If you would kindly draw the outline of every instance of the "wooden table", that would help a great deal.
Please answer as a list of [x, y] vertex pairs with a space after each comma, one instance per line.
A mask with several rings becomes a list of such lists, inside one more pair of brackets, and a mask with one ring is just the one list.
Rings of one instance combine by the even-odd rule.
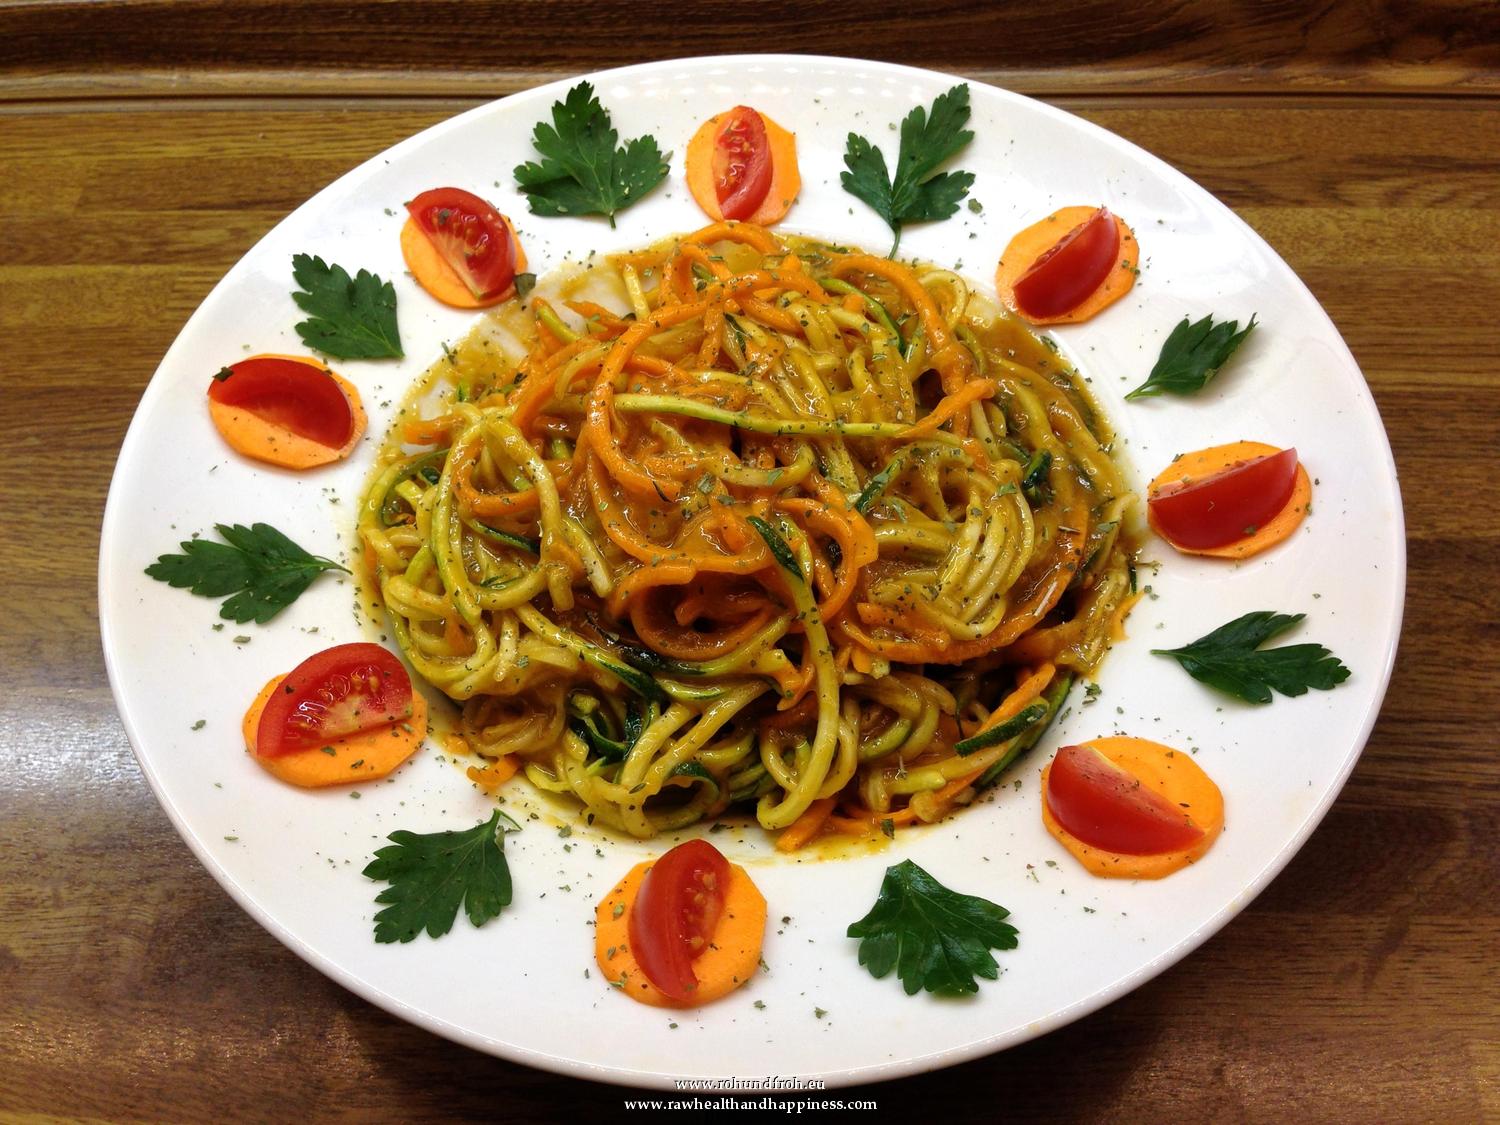
[[1042, 6], [862, 2], [821, 6], [582, 3], [22, 3], [0, 4], [0, 302], [6, 627], [0, 630], [0, 1116], [167, 1120], [454, 1119], [555, 1120], [619, 1108], [626, 1095], [473, 1054], [372, 1008], [307, 967], [236, 908], [179, 841], [139, 774], [107, 689], [96, 630], [95, 543], [114, 457], [140, 394], [166, 347], [209, 288], [266, 230], [318, 188], [387, 145], [477, 102], [559, 76], [650, 58], [762, 48], [861, 54], [945, 69], [1047, 98], [1158, 153], [1233, 207], [1282, 254], [1328, 309], [1362, 365], [1387, 424], [1403, 482], [1410, 552], [1409, 594], [1400, 654], [1383, 715], [1347, 789], [1299, 857], [1244, 914], [1185, 962], [1098, 1014], [1021, 1048], [950, 1071], [845, 1093], [907, 1111], [942, 1104], [991, 1120], [1472, 1120], [1500, 1118], [1500, 739], [1500, 519], [1500, 315], [1500, 19], [1493, 4], [1337, 4], [1146, 4], [1129, 17], [1083, 1]]

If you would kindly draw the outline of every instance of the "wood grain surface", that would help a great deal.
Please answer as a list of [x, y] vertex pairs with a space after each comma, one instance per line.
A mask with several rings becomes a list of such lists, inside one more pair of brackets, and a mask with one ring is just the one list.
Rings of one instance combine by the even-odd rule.
[[1491, 3], [1268, 0], [1185, 0], [1128, 4], [1089, 0], [1060, 3], [880, 0], [730, 5], [714, 0], [678, 0], [668, 12], [618, 0], [137, 0], [14, 0], [0, 4], [0, 68], [10, 89], [37, 98], [152, 95], [227, 90], [260, 94], [309, 93], [497, 96], [559, 76], [662, 58], [762, 51], [848, 55], [954, 71], [1038, 96], [1087, 89], [1141, 93], [1192, 90], [1360, 92], [1372, 89], [1492, 95], [1500, 86], [1500, 8]]
[[115, 455], [143, 387], [179, 328], [217, 279], [270, 227], [320, 187], [384, 147], [485, 98], [556, 76], [629, 61], [767, 47], [866, 55], [965, 73], [1036, 93], [1157, 153], [1229, 204], [1279, 251], [1321, 300], [1363, 367], [1391, 436], [1407, 514], [1410, 574], [1401, 649], [1383, 713], [1348, 787], [1300, 855], [1244, 914], [1187, 960], [1102, 1012], [1015, 1050], [945, 1072], [836, 1094], [911, 1114], [943, 1104], [962, 1120], [1500, 1121], [1500, 739], [1500, 484], [1500, 65], [1495, 4], [1143, 4], [1129, 16], [1104, 3], [981, 5], [675, 6], [669, 13], [613, 3], [309, 4], [191, 0], [181, 3], [0, 3], [0, 489], [8, 532], [0, 541], [8, 614], [0, 651], [0, 1120], [564, 1120], [619, 1112], [629, 1092], [565, 1079], [472, 1053], [386, 1015], [308, 968], [235, 907], [179, 840], [136, 767], [104, 678], [94, 593], [99, 525]]

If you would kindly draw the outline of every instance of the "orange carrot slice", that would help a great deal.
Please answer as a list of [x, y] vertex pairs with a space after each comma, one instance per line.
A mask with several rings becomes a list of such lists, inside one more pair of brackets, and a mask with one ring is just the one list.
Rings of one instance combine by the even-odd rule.
[[[509, 299], [516, 292], [513, 284], [493, 297], [482, 301], [475, 297], [459, 275], [442, 256], [414, 219], [408, 218], [400, 233], [401, 250], [408, 269], [421, 287], [439, 301], [452, 307], [466, 309], [489, 307]], [[508, 216], [502, 216], [510, 230], [515, 254], [515, 273], [526, 272], [527, 259], [514, 226]]]
[[[1148, 506], [1148, 520], [1153, 530], [1180, 552], [1220, 558], [1241, 559], [1253, 556], [1285, 540], [1301, 523], [1311, 508], [1312, 484], [1305, 468], [1299, 463], [1292, 493], [1287, 503], [1276, 516], [1256, 529], [1254, 533], [1222, 546], [1196, 549], [1178, 545], [1159, 527]], [[1278, 447], [1258, 442], [1240, 441], [1184, 454], [1167, 466], [1147, 487], [1148, 499], [1166, 485], [1175, 481], [1198, 479], [1221, 472], [1240, 462], [1281, 452]]]
[[360, 733], [331, 742], [327, 747], [301, 750], [271, 758], [261, 758], [256, 753], [256, 742], [262, 711], [286, 676], [277, 674], [263, 687], [244, 716], [242, 730], [247, 750], [256, 762], [279, 779], [297, 786], [315, 788], [379, 779], [388, 775], [419, 748], [427, 733], [427, 704], [420, 692], [412, 692], [412, 716], [404, 722]]
[[[797, 160], [795, 134], [789, 132], [761, 113], [771, 151], [772, 165], [772, 180], [765, 198], [755, 212], [743, 221], [762, 226], [777, 222], [786, 215], [800, 191], [801, 181]], [[722, 221], [713, 169], [713, 153], [720, 123], [724, 115], [720, 114], [710, 118], [700, 127], [688, 144], [685, 159], [687, 184], [694, 199], [712, 220]]]
[[[1043, 826], [1094, 875], [1107, 878], [1158, 879], [1197, 861], [1208, 851], [1224, 826], [1224, 803], [1219, 788], [1188, 754], [1147, 740], [1120, 735], [1090, 740], [1086, 743], [1117, 766], [1135, 776], [1141, 783], [1181, 809], [1203, 833], [1203, 837], [1184, 850], [1156, 855], [1131, 855], [1106, 851], [1087, 845], [1058, 824], [1048, 808], [1045, 796], [1041, 802]], [[1042, 771], [1042, 788], [1045, 795], [1051, 770], [1051, 763]]]
[[295, 433], [248, 410], [209, 399], [210, 418], [227, 444], [238, 453], [256, 460], [294, 470], [308, 469], [336, 462], [346, 457], [358, 443], [367, 425], [367, 418], [358, 389], [353, 384], [313, 357], [267, 354], [249, 358], [288, 360], [321, 370], [331, 377], [347, 399], [353, 418], [350, 435], [341, 446], [333, 447]]
[[[1074, 229], [1093, 215], [1097, 208], [1086, 206], [1062, 208], [1014, 236], [1001, 256], [996, 273], [996, 286], [1001, 301], [1012, 311], [1018, 310], [1013, 286], [1040, 257]], [[1057, 316], [1028, 319], [1029, 323], [1041, 325], [1081, 322], [1092, 317], [1125, 295], [1134, 285], [1138, 269], [1139, 248], [1132, 230], [1119, 216], [1114, 215], [1120, 234], [1120, 259], [1101, 285], [1084, 302], [1068, 312]]]
[[723, 910], [707, 948], [692, 963], [698, 982], [692, 1003], [678, 1003], [665, 996], [647, 979], [629, 949], [628, 914], [652, 861], [636, 865], [600, 902], [596, 910], [595, 956], [602, 973], [629, 998], [654, 1007], [693, 1008], [723, 997], [750, 980], [759, 967], [767, 914], [766, 901], [743, 868], [731, 863]]

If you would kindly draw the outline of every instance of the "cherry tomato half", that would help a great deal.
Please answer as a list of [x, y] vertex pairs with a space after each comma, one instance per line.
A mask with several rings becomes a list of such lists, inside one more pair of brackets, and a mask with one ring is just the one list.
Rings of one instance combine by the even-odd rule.
[[764, 200], [771, 186], [773, 169], [770, 145], [763, 119], [757, 111], [745, 106], [737, 106], [725, 115], [715, 141], [713, 153], [713, 167], [717, 197], [723, 218], [727, 220], [742, 220], [754, 214]]
[[1018, 310], [1025, 316], [1039, 318], [1061, 316], [1083, 303], [1106, 279], [1117, 262], [1120, 248], [1120, 231], [1114, 217], [1106, 208], [1100, 207], [1090, 217], [1067, 234], [1038, 258], [1014, 284], [1013, 291]]
[[648, 871], [629, 912], [628, 927], [631, 953], [651, 984], [675, 1001], [689, 1001], [698, 983], [692, 961], [707, 948], [723, 909], [730, 872], [728, 861], [714, 846], [702, 840], [690, 840], [666, 852]]
[[1203, 838], [1205, 831], [1190, 822], [1186, 815], [1155, 791], [1145, 787], [1140, 780], [1086, 744], [1061, 747], [1049, 769], [1045, 799], [1052, 816], [1068, 832], [1088, 846], [1126, 855], [1160, 855], [1185, 849]]
[[509, 226], [498, 212], [486, 201], [460, 188], [440, 187], [422, 193], [406, 205], [413, 220], [478, 300], [486, 300], [506, 290], [513, 282], [515, 274], [515, 250]]
[[332, 449], [341, 449], [350, 441], [357, 421], [347, 396], [325, 367], [313, 361], [269, 355], [244, 359], [222, 370], [208, 387], [211, 402], [243, 410], [271, 424]]
[[1294, 447], [1275, 454], [1243, 460], [1220, 472], [1195, 481], [1173, 481], [1162, 486], [1148, 500], [1152, 521], [1164, 536], [1179, 546], [1197, 549], [1219, 547], [1251, 535], [1280, 512], [1290, 500], [1295, 486], [1298, 458]]
[[326, 744], [343, 737], [403, 721], [413, 715], [412, 684], [404, 665], [388, 650], [374, 643], [352, 643], [336, 646], [314, 655], [291, 671], [265, 705], [257, 731], [256, 756], [270, 758]]

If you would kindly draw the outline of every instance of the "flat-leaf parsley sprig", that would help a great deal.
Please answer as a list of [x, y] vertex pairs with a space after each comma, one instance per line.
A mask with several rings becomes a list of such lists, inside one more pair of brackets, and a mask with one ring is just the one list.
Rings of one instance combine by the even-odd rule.
[[214, 525], [224, 544], [200, 537], [179, 543], [183, 553], [162, 555], [144, 573], [177, 588], [187, 588], [199, 596], [220, 597], [230, 595], [220, 609], [220, 617], [240, 623], [252, 621], [263, 625], [298, 598], [323, 570], [349, 571], [332, 560], [311, 555], [278, 530], [261, 522], [248, 527], [241, 525]]
[[308, 254], [295, 254], [293, 258], [293, 278], [300, 289], [292, 294], [295, 304], [310, 316], [295, 326], [298, 335], [310, 348], [327, 355], [345, 359], [402, 358], [403, 353], [396, 316], [396, 296], [392, 284], [361, 268], [352, 279], [344, 268]]
[[590, 83], [583, 81], [568, 91], [564, 101], [553, 103], [551, 124], [539, 122], [533, 131], [533, 145], [544, 159], [519, 165], [513, 170], [519, 188], [527, 197], [531, 212], [542, 216], [605, 215], [613, 228], [615, 214], [643, 197], [665, 178], [670, 168], [654, 137], [645, 134], [618, 146], [618, 135]]
[[954, 214], [974, 181], [974, 175], [968, 171], [937, 172], [937, 168], [973, 140], [974, 133], [966, 128], [970, 115], [968, 84], [960, 84], [934, 99], [930, 112], [918, 105], [905, 117], [900, 128], [900, 145], [894, 177], [889, 172], [884, 154], [864, 137], [851, 132], [847, 139], [845, 161], [847, 170], [840, 175], [843, 188], [871, 206], [889, 225], [895, 238], [889, 256], [895, 257], [904, 223], [945, 219]]
[[1010, 912], [990, 901], [950, 890], [909, 859], [887, 869], [875, 905], [866, 916], [848, 927], [847, 936], [860, 938], [859, 960], [878, 980], [895, 969], [908, 996], [921, 989], [944, 995], [966, 995], [978, 991], [976, 977], [995, 980], [1000, 970], [990, 951], [1015, 949], [1018, 943], [1017, 929], [1005, 921]]
[[1194, 323], [1186, 317], [1175, 327], [1163, 344], [1159, 357], [1145, 383], [1126, 394], [1126, 399], [1134, 399], [1166, 393], [1182, 396], [1193, 394], [1203, 389], [1235, 352], [1257, 323], [1254, 314], [1242, 330], [1235, 320], [1215, 324], [1211, 313]]
[[500, 914], [512, 901], [512, 882], [503, 848], [503, 833], [520, 828], [497, 808], [489, 819], [466, 830], [419, 834], [404, 830], [390, 833], [391, 845], [378, 849], [362, 873], [369, 879], [390, 883], [374, 900], [387, 906], [375, 916], [375, 939], [378, 943], [411, 942], [424, 930], [434, 939], [449, 933], [461, 905], [476, 928]]
[[1252, 704], [1271, 703], [1273, 690], [1288, 696], [1299, 696], [1311, 689], [1330, 690], [1347, 679], [1351, 672], [1325, 646], [1309, 643], [1262, 649], [1258, 646], [1302, 621], [1305, 615], [1256, 611], [1241, 616], [1184, 647], [1151, 651], [1155, 654], [1172, 657], [1195, 679]]

